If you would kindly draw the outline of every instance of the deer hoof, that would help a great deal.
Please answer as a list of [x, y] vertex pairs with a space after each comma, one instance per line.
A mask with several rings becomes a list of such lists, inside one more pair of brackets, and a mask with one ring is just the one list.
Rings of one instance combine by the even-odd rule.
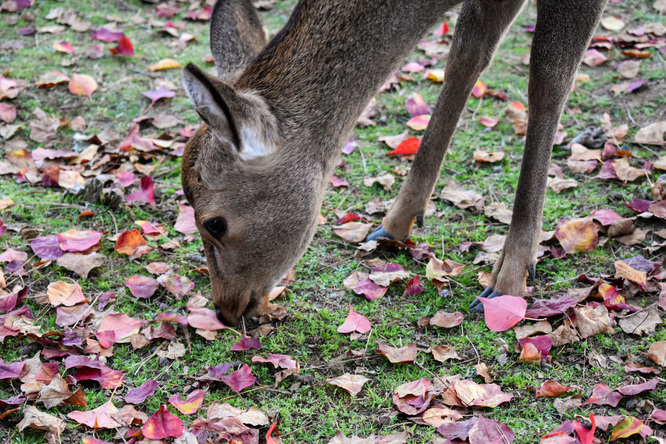
[[535, 265], [531, 265], [528, 269], [528, 274], [529, 278], [531, 281], [535, 280], [536, 276], [536, 272]]
[[383, 227], [382, 224], [367, 236], [366, 241], [376, 240], [380, 238], [385, 238], [393, 240], [395, 238], [387, 232]]
[[470, 310], [482, 313], [484, 312], [484, 307], [481, 301], [481, 298], [491, 299], [497, 297], [502, 296], [502, 293], [495, 290], [490, 286], [484, 290], [470, 305]]

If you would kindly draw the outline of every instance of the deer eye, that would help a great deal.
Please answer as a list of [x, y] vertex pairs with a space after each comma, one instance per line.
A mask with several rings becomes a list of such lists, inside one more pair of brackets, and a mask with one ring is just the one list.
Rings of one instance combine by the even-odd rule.
[[222, 237], [226, 233], [227, 229], [227, 224], [224, 218], [213, 218], [203, 223], [204, 228], [210, 233], [217, 238]]

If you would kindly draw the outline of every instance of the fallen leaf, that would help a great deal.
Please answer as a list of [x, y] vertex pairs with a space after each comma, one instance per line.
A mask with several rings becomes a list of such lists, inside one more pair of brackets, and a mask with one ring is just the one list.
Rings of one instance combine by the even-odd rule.
[[179, 418], [168, 411], [166, 405], [161, 405], [158, 411], [151, 416], [146, 422], [141, 429], [143, 436], [149, 439], [156, 440], [160, 440], [168, 437], [177, 438], [183, 434], [183, 423]]
[[463, 323], [464, 317], [462, 313], [457, 311], [452, 313], [448, 313], [440, 310], [430, 319], [429, 324], [431, 325], [449, 329], [457, 326]]
[[102, 254], [94, 253], [88, 255], [71, 253], [66, 253], [57, 259], [57, 264], [62, 267], [74, 272], [84, 280], [88, 279], [88, 275], [92, 269], [100, 267], [105, 263], [106, 256]]
[[588, 337], [603, 333], [614, 334], [614, 323], [610, 316], [607, 308], [602, 305], [597, 306], [598, 307], [584, 306], [576, 307], [573, 309], [576, 316], [576, 326], [582, 338], [584, 339]]
[[364, 384], [371, 380], [361, 375], [353, 375], [346, 373], [338, 377], [327, 379], [327, 383], [340, 387], [347, 391], [354, 398], [362, 389]]
[[49, 301], [53, 306], [57, 306], [64, 305], [70, 307], [88, 300], [83, 295], [82, 290], [80, 285], [76, 283], [71, 284], [61, 281], [57, 282], [52, 282], [47, 288], [47, 293]]
[[364, 316], [359, 314], [353, 310], [351, 303], [349, 305], [350, 308], [349, 313], [343, 324], [337, 328], [338, 333], [351, 333], [355, 331], [362, 334], [369, 332], [371, 330], [371, 326], [369, 320]]
[[183, 402], [180, 395], [176, 394], [172, 395], [169, 399], [169, 403], [175, 407], [183, 414], [188, 415], [192, 415], [196, 413], [200, 408], [202, 406], [206, 391], [198, 389], [191, 392]]
[[399, 155], [404, 156], [413, 155], [417, 153], [420, 146], [421, 140], [417, 137], [411, 137], [401, 142], [393, 151], [386, 154], [389, 155]]
[[256, 381], [253, 375], [250, 367], [245, 363], [240, 369], [233, 372], [228, 375], [223, 376], [219, 379], [237, 393], [248, 387], [254, 385]]
[[80, 231], [75, 229], [71, 229], [67, 231], [59, 234], [57, 234], [60, 250], [68, 252], [83, 252], [97, 245], [101, 239], [103, 234], [96, 231]]
[[113, 404], [111, 400], [109, 400], [97, 408], [89, 411], [71, 411], [67, 416], [78, 423], [83, 424], [93, 429], [114, 429], [121, 426], [121, 424], [111, 417], [119, 411]]
[[457, 183], [450, 180], [440, 194], [440, 198], [442, 198], [453, 203], [456, 207], [463, 209], [474, 207], [481, 209], [484, 201], [484, 197], [473, 190], [467, 190]]
[[503, 331], [507, 330], [523, 320], [526, 312], [527, 304], [524, 298], [506, 295], [491, 299], [485, 298], [480, 298], [484, 308], [484, 315], [486, 324], [491, 331]]
[[648, 357], [654, 362], [662, 367], [666, 367], [666, 341], [660, 341], [653, 343], [650, 347], [648, 351]]
[[346, 242], [355, 243], [361, 242], [365, 239], [371, 228], [371, 224], [360, 222], [350, 222], [337, 226], [333, 227], [333, 231]]
[[646, 310], [637, 312], [620, 319], [618, 323], [624, 332], [628, 334], [645, 335], [653, 335], [656, 331], [656, 326], [663, 324], [656, 307], [653, 306]]
[[453, 389], [462, 402], [465, 406], [488, 407], [493, 408], [503, 403], [508, 402], [512, 399], [514, 395], [502, 392], [500, 386], [496, 384], [478, 384], [469, 380], [457, 380], [452, 385]]
[[475, 162], [490, 163], [495, 163], [500, 161], [504, 159], [505, 155], [504, 151], [499, 151], [491, 152], [479, 149], [476, 149], [473, 154], [473, 158]]
[[535, 395], [537, 398], [542, 397], [547, 397], [551, 398], [554, 397], [558, 397], [569, 392], [572, 388], [569, 386], [564, 386], [558, 382], [553, 380], [549, 380], [541, 384], [536, 390]]
[[160, 61], [152, 65], [147, 68], [148, 71], [156, 71], [169, 69], [180, 68], [183, 66], [179, 62], [173, 59], [167, 58]]
[[593, 392], [589, 399], [583, 404], [587, 405], [590, 404], [605, 405], [609, 405], [615, 408], [623, 398], [621, 394], [611, 389], [604, 384], [596, 384], [593, 388]]
[[125, 402], [132, 404], [138, 404], [143, 403], [146, 398], [152, 396], [160, 383], [152, 379], [149, 379], [140, 386], [140, 387], [132, 389], [128, 391], [124, 398]]
[[428, 125], [431, 118], [431, 114], [424, 114], [426, 115], [421, 115], [413, 117], [408, 121], [406, 123], [407, 126], [416, 131], [422, 131], [426, 129]]
[[94, 78], [86, 74], [73, 74], [71, 79], [69, 83], [69, 90], [72, 94], [79, 95], [84, 95], [90, 97], [93, 92], [98, 89], [98, 85]]
[[556, 229], [555, 235], [564, 249], [566, 253], [570, 254], [582, 252], [588, 252], [595, 248], [598, 242], [598, 236], [597, 229], [591, 217], [577, 219], [563, 219], [558, 225]]
[[[67, 426], [66, 422], [57, 417], [44, 412], [39, 411], [35, 406], [27, 405], [23, 411], [23, 418], [16, 426], [18, 432], [22, 432], [26, 428], [32, 428], [47, 431], [47, 440], [54, 442], [58, 442], [61, 434], [66, 428]], [[49, 435], [53, 439], [49, 440]]]
[[458, 360], [461, 359], [454, 347], [446, 345], [438, 345], [440, 346], [431, 347], [431, 351], [434, 359], [440, 362], [444, 362], [450, 359], [454, 359]]
[[155, 279], [150, 277], [139, 275], [134, 275], [127, 279], [124, 283], [129, 289], [133, 296], [144, 299], [149, 298], [154, 295], [159, 287], [159, 282]]
[[415, 361], [418, 351], [415, 343], [409, 343], [403, 347], [391, 347], [381, 341], [377, 341], [377, 352], [383, 355], [392, 363], [412, 363]]

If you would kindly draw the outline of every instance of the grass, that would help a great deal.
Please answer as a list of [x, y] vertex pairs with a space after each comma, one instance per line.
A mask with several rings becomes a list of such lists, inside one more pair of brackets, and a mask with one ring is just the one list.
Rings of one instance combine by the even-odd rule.
[[[666, 328], [648, 338], [602, 335], [553, 350], [553, 363], [540, 367], [518, 363], [513, 332], [489, 332], [482, 319], [467, 309], [481, 289], [476, 274], [491, 267], [471, 265], [477, 251], [462, 252], [457, 248], [462, 241], [481, 242], [492, 234], [506, 234], [507, 228], [478, 213], [462, 210], [435, 199], [436, 213], [426, 218], [425, 228], [414, 231], [413, 240], [429, 242], [437, 256], [467, 264], [444, 296], [428, 283], [425, 292], [415, 297], [403, 296], [405, 283], [393, 284], [384, 298], [370, 302], [346, 290], [341, 282], [352, 272], [366, 267], [353, 257], [356, 248], [337, 239], [330, 223], [339, 217], [334, 210], [363, 212], [370, 198], [394, 199], [404, 178], [398, 176], [392, 191], [362, 185], [363, 178], [410, 166], [408, 161], [386, 157], [386, 147], [377, 139], [404, 131], [409, 116], [403, 103], [412, 92], [418, 92], [433, 106], [440, 87], [416, 74], [417, 82], [402, 82], [403, 90], [377, 95], [377, 125], [354, 130], [360, 149], [344, 158], [346, 166], [338, 175], [352, 183], [348, 189], [330, 189], [322, 212], [329, 223], [319, 228], [313, 242], [295, 269], [297, 280], [280, 303], [289, 313], [262, 342], [261, 356], [269, 352], [292, 355], [312, 380], [288, 378], [276, 385], [271, 366], [252, 364], [258, 387], [237, 395], [218, 382], [209, 387], [201, 414], [211, 402], [228, 402], [240, 408], [258, 407], [277, 420], [285, 442], [328, 442], [338, 430], [364, 437], [407, 430], [411, 442], [427, 442], [438, 435], [432, 427], [416, 425], [397, 415], [391, 400], [394, 387], [417, 378], [456, 374], [481, 382], [472, 365], [484, 361], [504, 391], [515, 394], [510, 403], [476, 412], [505, 423], [516, 432], [516, 443], [531, 443], [566, 420], [591, 413], [643, 415], [632, 402], [614, 410], [588, 405], [559, 416], [551, 399], [535, 398], [532, 389], [548, 379], [578, 386], [584, 399], [597, 382], [614, 387], [629, 380], [622, 367], [614, 362], [601, 370], [590, 366], [585, 357], [592, 351], [623, 360], [629, 357], [647, 362], [643, 355], [651, 343], [666, 339]], [[8, 76], [33, 83], [47, 70], [91, 74], [101, 86], [89, 99], [71, 95], [64, 86], [40, 90], [31, 85], [14, 102], [22, 129], [9, 142], [24, 140], [29, 150], [41, 145], [28, 138], [31, 113], [38, 107], [51, 115], [70, 120], [81, 114], [88, 124], [85, 134], [113, 133], [120, 142], [133, 121], [150, 103], [141, 93], [169, 82], [179, 88], [171, 102], [156, 104], [148, 114], [173, 113], [189, 124], [200, 121], [180, 85], [181, 70], [147, 72], [146, 66], [168, 57], [213, 69], [200, 60], [208, 53], [208, 23], [182, 21], [183, 11], [174, 18], [198, 39], [184, 46], [157, 31], [153, 6], [136, 0], [103, 3], [68, 0], [60, 2], [41, 2], [27, 11], [33, 16], [4, 13], [0, 17], [3, 41], [24, 41], [24, 49], [0, 51], [0, 63]], [[176, 157], [158, 156], [152, 159], [159, 206], [127, 206], [116, 211], [83, 202], [79, 196], [61, 190], [26, 185], [4, 175], [0, 182], [0, 197], [10, 196], [16, 204], [3, 211], [2, 221], [40, 230], [41, 235], [52, 235], [72, 228], [98, 230], [110, 237], [134, 226], [136, 219], [164, 223], [170, 239], [178, 239], [183, 247], [170, 251], [156, 250], [134, 262], [115, 252], [113, 242], [103, 239], [101, 251], [108, 261], [85, 281], [55, 264], [32, 270], [21, 280], [31, 288], [29, 301], [41, 331], [62, 330], [55, 324], [55, 311], [37, 303], [51, 281], [78, 281], [89, 299], [109, 289], [118, 295], [113, 310], [148, 321], [162, 311], [186, 312], [187, 297], [179, 302], [162, 290], [150, 301], [137, 301], [122, 284], [133, 274], [146, 274], [145, 264], [163, 260], [196, 283], [195, 291], [210, 295], [209, 278], [192, 270], [201, 265], [192, 257], [204, 255], [199, 237], [188, 242], [172, 228], [178, 212], [180, 165]], [[491, 98], [470, 99], [448, 155], [436, 193], [450, 177], [493, 200], [512, 204], [524, 143], [506, 120], [490, 131], [471, 119], [486, 115], [502, 119], [506, 103]], [[125, 385], [115, 393], [100, 389], [96, 383], [83, 383], [89, 409], [98, 407], [112, 397], [119, 407], [127, 390], [154, 378], [163, 384], [138, 409], [150, 415], [173, 394], [186, 393], [203, 385], [196, 379], [210, 367], [224, 362], [249, 363], [255, 353], [229, 351], [237, 336], [225, 330], [212, 342], [190, 333], [191, 352], [175, 360], [150, 356], [162, 340], [136, 351], [128, 344], [115, 344], [109, 365], [125, 374]], [[663, 54], [643, 61], [639, 78], [650, 79], [649, 88], [632, 95], [614, 96], [609, 87], [622, 81], [611, 66], [624, 58], [616, 52], [606, 67], [580, 69], [593, 79], [573, 91], [562, 119], [570, 138], [590, 125], [598, 125], [604, 112], [608, 112], [614, 124], [629, 123], [629, 139], [640, 127], [663, 118], [666, 103]], [[582, 175], [573, 175], [582, 185], [559, 194], [547, 191], [544, 230], [553, 230], [564, 217], [579, 217], [601, 208], [612, 208], [626, 216], [633, 214], [622, 203], [649, 195], [649, 180], [622, 185]], [[587, 254], [542, 260], [537, 267], [536, 294], [556, 296], [581, 285], [575, 282], [580, 274], [596, 277], [612, 275], [615, 260], [639, 254], [641, 246], [630, 247], [611, 241]], [[109, 56], [107, 43], [103, 58], [92, 61], [81, 54], [90, 43], [88, 33], [38, 34], [20, 38], [17, 28], [33, 25], [39, 28], [55, 23], [44, 18], [52, 8], [74, 9], [96, 29], [116, 16], [124, 20], [117, 25], [132, 39], [137, 54], [130, 58]], [[510, 101], [525, 100], [528, 68], [520, 63], [532, 37], [521, 27], [535, 22], [535, 8], [531, 4], [511, 29], [492, 66], [480, 78], [492, 88], [506, 92]], [[429, 345], [448, 344], [456, 348], [462, 360], [437, 363], [430, 354], [419, 353], [418, 365], [393, 365], [375, 354], [377, 339], [397, 347], [415, 341], [423, 352]], [[646, 21], [663, 21], [643, 2], [610, 3], [608, 13], [621, 16], [631, 29]], [[0, 422], [0, 442], [39, 443], [44, 441], [44, 432], [30, 429], [19, 435], [14, 429], [22, 414], [15, 412]], [[353, 339], [336, 331], [347, 315], [349, 302], [373, 323], [372, 333]], [[439, 310], [464, 312], [466, 321], [455, 329], [417, 328], [416, 321]], [[7, 362], [27, 359], [39, 351], [25, 338], [8, 338], [0, 345], [1, 357]], [[355, 399], [325, 380], [345, 373], [359, 373], [372, 379]], [[278, 1], [273, 10], [261, 14], [272, 36], [285, 22], [294, 1]], [[114, 431], [91, 431], [70, 421], [64, 436], [74, 443], [87, 436], [118, 442]], [[377, 252], [373, 257], [398, 262], [413, 274], [425, 275], [425, 264], [413, 261], [407, 252]], [[506, 151], [506, 159], [492, 166], [476, 168], [471, 154], [477, 148]], [[0, 238], [0, 250], [11, 248], [30, 252], [25, 239], [12, 230]], [[75, 131], [63, 127], [51, 148], [71, 149]], [[74, 57], [54, 52], [51, 44], [63, 40], [75, 44]], [[666, 402], [663, 384], [656, 391], [640, 396], [660, 406]], [[0, 400], [17, 393], [19, 383], [0, 382]], [[569, 153], [563, 147], [555, 147], [552, 161], [565, 166]], [[657, 153], [632, 145], [633, 153], [653, 162]], [[63, 417], [77, 407], [59, 406], [47, 411]], [[506, 363], [497, 359], [503, 340], [510, 349]], [[78, 218], [85, 207], [96, 211], [93, 218]], [[176, 341], [186, 342], [179, 326]], [[193, 419], [180, 415], [188, 425]], [[172, 138], [178, 131], [166, 130]]]

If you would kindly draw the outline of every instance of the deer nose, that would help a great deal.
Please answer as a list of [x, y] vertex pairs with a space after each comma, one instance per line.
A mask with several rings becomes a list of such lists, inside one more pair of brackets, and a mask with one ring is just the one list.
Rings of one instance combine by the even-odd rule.
[[216, 307], [216, 315], [219, 321], [223, 323], [224, 325], [229, 326], [234, 326], [238, 324], [238, 319], [235, 320], [229, 319], [225, 316], [221, 309]]

